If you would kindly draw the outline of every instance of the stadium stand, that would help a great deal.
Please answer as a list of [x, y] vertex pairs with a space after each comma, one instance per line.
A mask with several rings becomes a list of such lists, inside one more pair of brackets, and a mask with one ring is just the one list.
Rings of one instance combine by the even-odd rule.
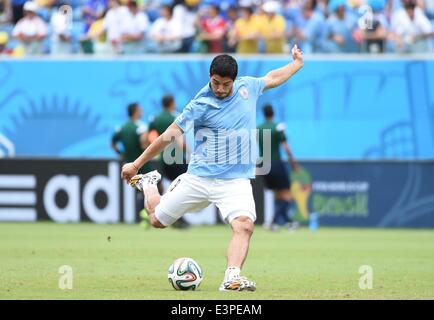
[[[18, 0], [0, 0], [0, 30], [3, 49], [0, 54], [17, 56], [48, 54], [56, 56], [85, 53], [97, 55], [112, 54], [121, 55], [155, 53], [216, 53], [220, 52], [255, 53], [288, 53], [291, 46], [296, 42], [305, 53], [432, 53], [434, 49], [434, 0], [286, 0], [282, 1], [238, 0], [37, 0], [30, 1]], [[38, 40], [42, 46], [35, 51], [33, 46], [29, 46], [30, 39], [37, 33], [35, 23], [28, 23], [37, 19], [39, 27], [47, 30]], [[37, 15], [29, 20], [28, 11], [35, 11]], [[133, 43], [131, 39], [132, 31], [135, 36]], [[246, 51], [246, 40], [249, 45]]]

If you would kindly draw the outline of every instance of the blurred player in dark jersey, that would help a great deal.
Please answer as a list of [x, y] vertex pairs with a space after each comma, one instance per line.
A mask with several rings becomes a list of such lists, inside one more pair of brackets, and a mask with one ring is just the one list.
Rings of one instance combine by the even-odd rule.
[[[155, 117], [151, 122], [149, 126], [149, 142], [153, 142], [158, 136], [165, 132], [168, 127], [173, 123], [176, 118], [176, 102], [172, 94], [166, 94], [162, 99], [162, 104], [163, 110], [158, 114]], [[171, 160], [176, 158], [174, 153], [177, 152], [182, 157], [175, 162], [176, 163], [169, 164], [164, 161], [163, 153], [160, 154], [158, 168], [161, 168], [162, 175], [171, 182], [175, 180], [179, 176], [184, 173], [187, 172], [188, 166], [186, 162], [186, 147], [183, 139], [178, 139], [171, 150]], [[178, 228], [187, 228], [189, 225], [187, 221], [182, 217], [171, 226]], [[160, 190], [160, 193], [164, 193], [164, 190]]]
[[[141, 119], [143, 114], [143, 110], [139, 103], [135, 102], [128, 105], [127, 109], [128, 117], [128, 121], [124, 123], [121, 127], [117, 128], [111, 139], [111, 147], [116, 153], [120, 155], [122, 162], [127, 163], [135, 160], [143, 151], [148, 145], [148, 127]], [[137, 195], [137, 201], [136, 206], [139, 212], [144, 209], [143, 198], [142, 193], [138, 192]], [[153, 169], [151, 163], [147, 163], [138, 171], [141, 173], [146, 173]]]
[[297, 222], [292, 221], [289, 212], [292, 202], [290, 187], [290, 172], [287, 165], [282, 161], [280, 153], [280, 147], [283, 147], [291, 166], [292, 170], [299, 171], [298, 165], [295, 161], [285, 135], [285, 127], [283, 123], [276, 123], [274, 120], [274, 112], [272, 106], [268, 104], [264, 106], [263, 111], [265, 122], [258, 127], [259, 133], [259, 144], [260, 156], [263, 157], [263, 135], [263, 130], [269, 130], [271, 137], [271, 144], [270, 148], [271, 154], [269, 159], [270, 163], [270, 172], [264, 176], [266, 187], [274, 191], [274, 215], [272, 223], [265, 226], [272, 230], [277, 230], [280, 226], [284, 226], [290, 231], [295, 230], [298, 226]]

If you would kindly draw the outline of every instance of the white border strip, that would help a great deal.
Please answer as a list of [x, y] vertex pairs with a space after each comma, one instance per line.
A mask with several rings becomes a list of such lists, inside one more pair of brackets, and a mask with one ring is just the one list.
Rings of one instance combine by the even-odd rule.
[[32, 206], [36, 204], [36, 195], [34, 192], [28, 191], [10, 191], [6, 192], [4, 191], [0, 191], [0, 205], [32, 205]]
[[37, 217], [37, 214], [35, 209], [27, 208], [0, 208], [0, 221], [32, 221], [30, 222], [36, 221]]
[[36, 177], [33, 175], [0, 175], [0, 188], [16, 188], [20, 189], [31, 188], [35, 188], [36, 186]]

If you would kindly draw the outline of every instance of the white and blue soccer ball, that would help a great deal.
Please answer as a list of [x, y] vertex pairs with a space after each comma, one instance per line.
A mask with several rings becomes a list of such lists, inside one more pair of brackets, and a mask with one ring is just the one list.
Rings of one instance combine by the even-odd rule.
[[201, 268], [197, 262], [191, 258], [183, 257], [175, 260], [171, 265], [168, 270], [168, 279], [171, 284], [175, 290], [196, 290], [202, 282], [203, 278], [203, 273]]

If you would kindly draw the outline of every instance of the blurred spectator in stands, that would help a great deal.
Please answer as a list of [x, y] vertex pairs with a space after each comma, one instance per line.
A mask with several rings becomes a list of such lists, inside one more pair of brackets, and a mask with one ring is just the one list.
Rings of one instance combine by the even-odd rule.
[[0, 0], [0, 25], [12, 22], [12, 7], [11, 0]]
[[196, 33], [196, 19], [197, 5], [201, 2], [197, 0], [175, 0], [173, 7], [173, 17], [177, 24], [181, 26], [181, 35], [182, 41], [181, 46], [178, 52], [183, 53], [188, 53], [192, 51], [192, 47], [195, 39]]
[[368, 4], [372, 10], [372, 17], [370, 13], [364, 16], [365, 20], [362, 21], [361, 29], [363, 41], [363, 51], [370, 53], [384, 53], [386, 45], [386, 40], [388, 36], [388, 31], [389, 27], [387, 19], [384, 11], [386, 6], [386, 0], [368, 0]]
[[347, 13], [347, 5], [346, 0], [331, 0], [328, 7], [330, 15], [326, 21], [324, 34], [323, 37], [323, 44], [322, 46], [325, 53], [350, 53], [357, 52], [357, 46], [353, 36], [354, 33], [358, 31], [357, 26], [357, 19], [352, 15]]
[[[145, 6], [146, 0], [136, 0], [137, 6], [139, 11], [144, 12], [145, 10]], [[149, 16], [148, 19], [149, 21]], [[130, 0], [126, 0], [128, 1]]]
[[[37, 13], [39, 17], [40, 17], [48, 24], [50, 21], [51, 16], [53, 8], [58, 0], [32, 0], [30, 1], [35, 1], [38, 7]], [[59, 0], [62, 1], [66, 1], [69, 6], [69, 0]]]
[[258, 53], [258, 40], [260, 36], [260, 19], [254, 15], [253, 9], [250, 7], [242, 7], [240, 10], [241, 17], [236, 20], [235, 27], [234, 38], [237, 42], [237, 47], [236, 52], [240, 54]]
[[282, 2], [282, 7], [281, 11], [285, 19], [286, 28], [285, 33], [285, 37], [288, 43], [288, 46], [291, 46], [291, 44], [295, 44], [300, 45], [299, 41], [296, 38], [297, 26], [299, 30], [302, 24], [301, 4], [303, 0], [291, 0]]
[[424, 0], [424, 8], [423, 6], [426, 15], [428, 19], [430, 19], [433, 24], [434, 22], [434, 0]]
[[13, 23], [15, 24], [24, 17], [24, 12], [23, 7], [25, 3], [28, 0], [11, 0], [12, 2], [12, 7]]
[[265, 53], [272, 53], [276, 54], [284, 52], [285, 40], [286, 21], [282, 15], [278, 14], [280, 10], [280, 4], [276, 1], [268, 1], [264, 3], [263, 8], [265, 20], [264, 18], [261, 29], [261, 34], [265, 41]]
[[[106, 14], [103, 21], [103, 29], [99, 32], [106, 31], [107, 39], [110, 45], [111, 53], [116, 54], [120, 54], [122, 51], [121, 45], [122, 43], [122, 32], [127, 22], [130, 17], [130, 13], [127, 7], [121, 5], [119, 0], [109, 0], [109, 9]], [[101, 36], [98, 33], [97, 37]]]
[[421, 53], [432, 52], [432, 41], [429, 41], [434, 37], [433, 26], [421, 8], [417, 6], [415, 0], [403, 0], [403, 8], [397, 10], [392, 17], [391, 27], [393, 34], [393, 39], [395, 42], [397, 52], [408, 53]]
[[84, 32], [87, 32], [92, 24], [93, 23], [100, 18], [107, 11], [108, 5], [108, 0], [88, 0], [82, 8], [82, 20], [83, 18], [85, 24], [85, 28]]
[[72, 17], [68, 17], [66, 13], [57, 10], [68, 3], [64, 0], [57, 3], [56, 8], [52, 14], [50, 21], [51, 31], [51, 46], [50, 50], [51, 54], [67, 54], [71, 53], [71, 37], [72, 21]]
[[315, 12], [322, 13], [325, 18], [328, 17], [328, 4], [330, 0], [318, 0], [317, 3]]
[[294, 33], [295, 38], [296, 42], [305, 53], [318, 53], [322, 50], [321, 46], [322, 36], [325, 24], [324, 16], [321, 11], [316, 10], [317, 3], [316, 0], [306, 0], [302, 5], [301, 15], [299, 17], [296, 22]]
[[[403, 0], [388, 0], [387, 8], [386, 11], [389, 10], [388, 18], [389, 17], [390, 17], [399, 9], [403, 8], [404, 7]], [[424, 6], [425, 0], [415, 0], [417, 6], [421, 7], [419, 8], [424, 8]]]
[[181, 31], [182, 27], [177, 20], [173, 19], [173, 11], [171, 6], [164, 5], [161, 9], [161, 17], [159, 18], [152, 24], [149, 35], [150, 39], [154, 41], [154, 47], [149, 50], [164, 53], [173, 53], [179, 50], [182, 46], [182, 35]]
[[8, 47], [8, 43], [9, 39], [8, 33], [4, 32], [0, 32], [0, 55], [18, 57], [23, 57], [24, 55], [24, 47], [21, 45], [16, 46], [12, 49]]
[[0, 32], [0, 56], [3, 55], [12, 55], [12, 50], [7, 47], [8, 41], [9, 38], [7, 33], [5, 32]]
[[144, 43], [145, 33], [149, 25], [149, 21], [147, 15], [143, 12], [139, 11], [137, 4], [135, 0], [130, 0], [128, 4], [128, 8], [130, 13], [130, 17], [126, 21], [124, 29], [122, 35], [122, 48], [124, 54], [137, 54], [144, 53]]
[[108, 46], [106, 33], [104, 29], [104, 21], [107, 11], [105, 11], [99, 19], [92, 23], [89, 29], [85, 35], [81, 37], [80, 41], [82, 50], [83, 53], [88, 54], [93, 54], [93, 53], [101, 55], [102, 54], [107, 54], [111, 51]]
[[[146, 12], [151, 23], [155, 21], [160, 15], [160, 8], [163, 4], [161, 0], [143, 0], [144, 11]], [[170, 5], [172, 1], [170, 0], [171, 1], [166, 1], [168, 5]]]
[[51, 8], [55, 5], [56, 1], [57, 0], [34, 0], [38, 6], [38, 8]]
[[20, 20], [18, 22], [14, 28], [12, 33], [14, 38], [18, 39], [22, 44], [24, 46], [26, 55], [43, 54], [43, 41], [47, 35], [47, 26], [45, 22], [37, 15], [37, 7], [36, 3], [32, 1], [29, 1], [25, 3], [23, 8], [24, 12], [24, 17]]
[[223, 17], [225, 20], [226, 21], [228, 17], [227, 18], [227, 13], [230, 8], [238, 7], [238, 0], [211, 0], [214, 4], [219, 6], [220, 12]]
[[236, 49], [235, 30], [235, 24], [238, 18], [238, 11], [236, 7], [232, 6], [230, 7], [229, 7], [226, 13], [227, 18], [226, 23], [224, 42], [224, 52], [229, 53], [235, 53]]
[[248, 7], [252, 8], [260, 6], [262, 2], [265, 2], [261, 0], [238, 0], [238, 3], [240, 7]]
[[204, 42], [207, 48], [206, 52], [211, 53], [219, 53], [223, 52], [224, 37], [226, 28], [226, 24], [223, 18], [220, 14], [219, 6], [215, 5], [212, 5], [208, 7], [207, 13], [205, 17], [201, 18], [200, 25], [200, 32], [198, 36], [199, 40]]

